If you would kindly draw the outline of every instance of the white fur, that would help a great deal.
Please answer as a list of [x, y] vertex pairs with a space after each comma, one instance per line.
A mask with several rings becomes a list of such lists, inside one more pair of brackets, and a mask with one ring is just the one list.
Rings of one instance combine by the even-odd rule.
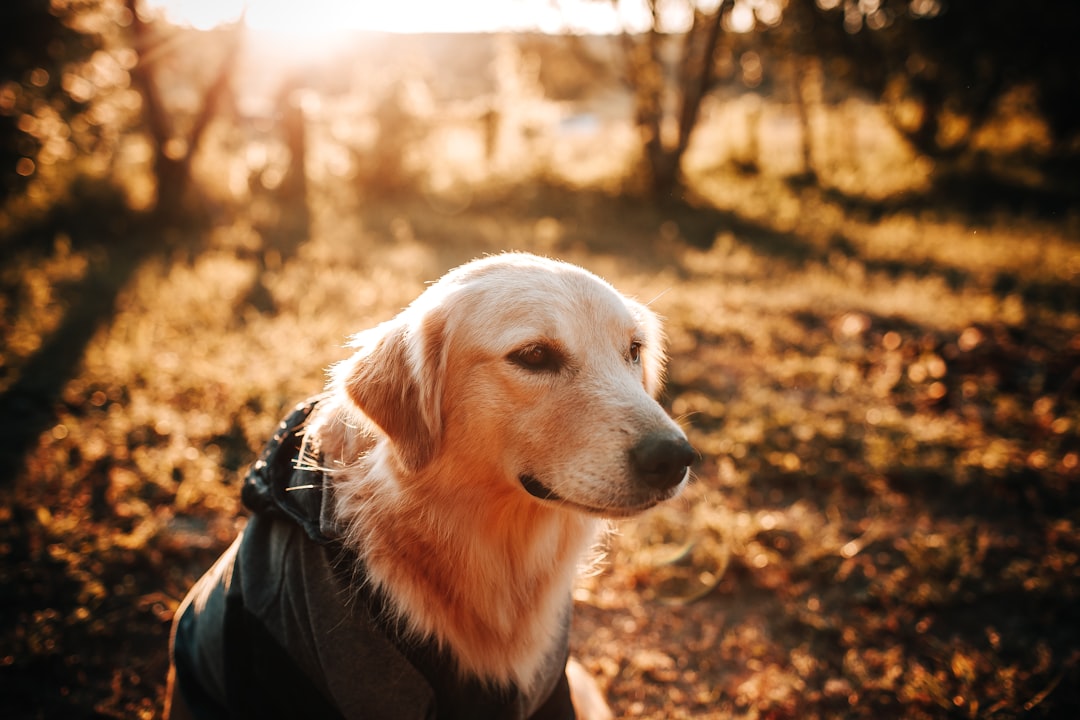
[[[660, 490], [632, 482], [628, 456], [635, 439], [654, 431], [682, 434], [653, 398], [662, 383], [664, 360], [659, 320], [648, 308], [620, 294], [604, 281], [576, 266], [524, 254], [506, 254], [470, 263], [449, 273], [393, 319], [355, 338], [356, 354], [332, 371], [332, 396], [308, 425], [306, 443], [332, 472], [337, 513], [350, 543], [407, 628], [418, 636], [434, 638], [450, 650], [462, 672], [496, 684], [515, 683], [528, 693], [555, 643], [563, 611], [580, 561], [593, 543], [604, 518], [634, 514], [677, 493], [681, 486]], [[516, 351], [536, 345], [557, 350], [557, 369], [538, 372], [514, 360]], [[523, 488], [522, 476], [533, 477], [559, 496], [554, 500], [537, 499]]]

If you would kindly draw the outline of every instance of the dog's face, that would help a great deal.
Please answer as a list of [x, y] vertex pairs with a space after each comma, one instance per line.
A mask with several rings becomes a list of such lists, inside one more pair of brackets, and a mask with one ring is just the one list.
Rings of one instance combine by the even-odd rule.
[[367, 417], [387, 435], [393, 447], [403, 482], [430, 480], [459, 483], [497, 483], [499, 492], [527, 493], [541, 503], [606, 516], [630, 515], [675, 495], [685, 481], [694, 454], [685, 436], [654, 399], [662, 381], [664, 359], [659, 321], [647, 307], [625, 297], [599, 278], [576, 266], [523, 254], [509, 254], [470, 263], [446, 275], [396, 318], [358, 337], [359, 352], [336, 371], [338, 382]]

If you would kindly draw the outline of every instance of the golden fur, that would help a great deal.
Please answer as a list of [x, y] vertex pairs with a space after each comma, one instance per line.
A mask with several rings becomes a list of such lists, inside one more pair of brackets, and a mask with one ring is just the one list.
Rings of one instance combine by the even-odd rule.
[[[355, 338], [356, 354], [332, 370], [331, 397], [308, 423], [305, 440], [307, 457], [318, 457], [332, 476], [337, 515], [345, 536], [407, 629], [419, 636], [432, 637], [451, 651], [461, 671], [498, 684], [514, 683], [527, 692], [553, 647], [577, 568], [593, 544], [605, 517], [629, 516], [678, 493], [686, 472], [669, 487], [649, 487], [632, 480], [630, 448], [645, 433], [664, 433], [684, 444], [686, 438], [653, 398], [661, 387], [664, 362], [660, 325], [652, 312], [580, 267], [524, 254], [507, 254], [469, 263], [442, 278], [395, 318]], [[533, 478], [553, 494], [544, 500], [523, 489], [524, 478]]]

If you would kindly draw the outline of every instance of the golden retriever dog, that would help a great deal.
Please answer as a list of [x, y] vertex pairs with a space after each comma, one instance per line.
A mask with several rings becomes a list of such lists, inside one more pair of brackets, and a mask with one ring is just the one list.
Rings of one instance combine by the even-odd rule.
[[396, 317], [354, 338], [355, 355], [333, 368], [327, 393], [300, 406], [287, 418], [245, 481], [242, 497], [253, 513], [242, 535], [192, 590], [174, 619], [169, 694], [173, 717], [558, 718], [611, 717], [597, 687], [567, 654], [572, 584], [606, 519], [632, 516], [676, 495], [686, 482], [694, 453], [683, 432], [656, 401], [666, 364], [660, 322], [649, 309], [578, 266], [520, 252], [476, 260], [449, 272]]

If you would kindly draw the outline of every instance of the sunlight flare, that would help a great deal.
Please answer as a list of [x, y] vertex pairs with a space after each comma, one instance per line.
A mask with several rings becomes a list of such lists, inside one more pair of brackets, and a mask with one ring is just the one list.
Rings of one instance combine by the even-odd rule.
[[[649, 18], [643, 0], [621, 0], [611, 3], [588, 0], [466, 0], [452, 3], [441, 0], [413, 0], [392, 3], [386, 2], [334, 0], [308, 0], [301, 4], [289, 0], [145, 0], [152, 12], [160, 12], [169, 24], [207, 30], [242, 19], [249, 30], [282, 36], [307, 37], [324, 37], [357, 30], [400, 33], [487, 32], [537, 30], [542, 32], [613, 33], [625, 28], [635, 31], [643, 30]], [[687, 23], [688, 18], [666, 18], [665, 25], [672, 27]]]

